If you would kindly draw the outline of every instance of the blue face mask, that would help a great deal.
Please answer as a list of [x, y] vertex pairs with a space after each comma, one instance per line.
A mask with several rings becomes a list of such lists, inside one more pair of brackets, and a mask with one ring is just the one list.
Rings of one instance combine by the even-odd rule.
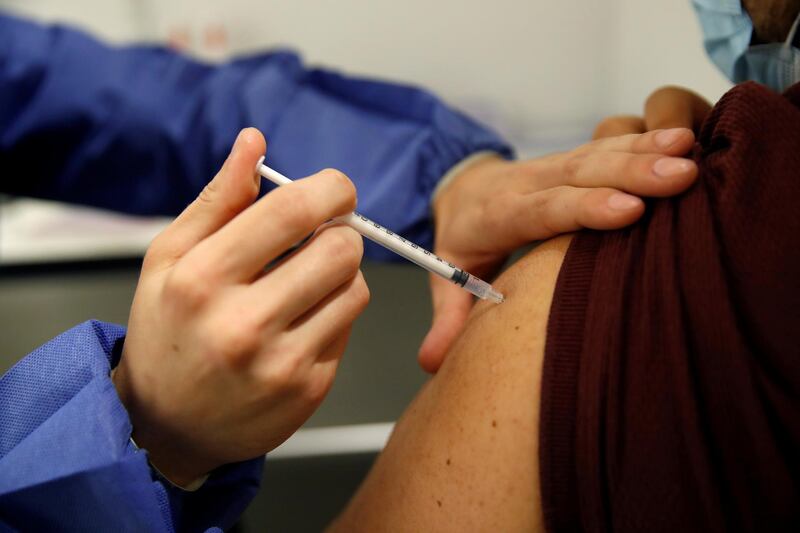
[[800, 40], [798, 32], [799, 13], [784, 43], [773, 43], [750, 46], [753, 29], [752, 21], [739, 0], [691, 0], [698, 15], [704, 35], [704, 45], [711, 59], [724, 74], [735, 83], [751, 80], [764, 84], [781, 93], [795, 83], [800, 82]]

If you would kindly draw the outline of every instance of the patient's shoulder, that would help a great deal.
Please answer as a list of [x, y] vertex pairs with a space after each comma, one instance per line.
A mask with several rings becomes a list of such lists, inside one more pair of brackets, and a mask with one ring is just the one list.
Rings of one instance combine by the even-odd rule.
[[470, 316], [467, 328], [449, 352], [439, 372], [420, 393], [398, 423], [388, 444], [356, 496], [332, 531], [542, 531], [538, 470], [538, 414], [540, 379], [547, 319], [556, 280], [571, 237], [562, 237], [544, 243], [533, 250], [507, 270], [493, 285], [505, 294], [506, 302], [499, 304], [480, 302]]
[[[544, 336], [556, 281], [561, 267], [572, 239], [574, 235], [564, 235], [542, 243], [530, 251], [500, 276], [492, 285], [506, 297], [505, 303], [499, 305], [488, 302], [478, 302], [469, 318], [467, 330], [475, 329], [481, 335], [466, 334], [467, 341], [472, 342], [515, 345], [519, 343], [521, 337], [536, 340], [535, 349], [544, 351]], [[514, 333], [514, 336], [505, 337], [502, 332]]]
[[537, 292], [544, 289], [533, 274], [540, 273], [549, 279], [557, 275], [574, 235], [567, 234], [543, 242], [534, 248], [514, 264], [496, 280], [495, 285], [506, 290], [506, 297], [513, 301], [521, 296], [529, 297], [528, 291], [533, 290]]

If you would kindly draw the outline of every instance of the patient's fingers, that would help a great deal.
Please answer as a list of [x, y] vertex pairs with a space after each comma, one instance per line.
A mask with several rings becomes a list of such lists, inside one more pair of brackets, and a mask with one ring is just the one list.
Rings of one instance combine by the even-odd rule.
[[595, 129], [592, 139], [600, 139], [629, 134], [640, 134], [654, 130], [684, 128], [697, 131], [711, 109], [711, 104], [697, 93], [681, 87], [667, 86], [654, 91], [647, 99], [644, 110], [644, 117], [629, 115], [612, 116], [601, 121]]
[[624, 227], [636, 221], [644, 212], [644, 204], [641, 199], [611, 188], [581, 188], [565, 186], [548, 189], [529, 195], [513, 207], [514, 213], [507, 219], [515, 225], [513, 229], [520, 243], [549, 238], [562, 233], [572, 232], [584, 228], [603, 230], [614, 229]]
[[623, 115], [625, 116], [615, 116], [609, 117], [600, 122], [596, 127], [593, 134], [593, 140], [629, 134], [640, 134], [646, 132], [645, 122], [641, 117]]
[[697, 174], [697, 167], [694, 161], [685, 158], [669, 157], [653, 154], [633, 154], [617, 152], [601, 152], [570, 157], [564, 160], [561, 174], [563, 184], [578, 187], [611, 187], [627, 191], [633, 194], [656, 197], [663, 196], [671, 196], [685, 190], [694, 180]]
[[641, 134], [630, 134], [596, 140], [574, 150], [574, 152], [584, 152], [607, 151], [628, 152], [641, 154], [654, 153], [679, 156], [684, 155], [691, 149], [694, 141], [694, 133], [688, 128], [674, 128], [663, 130], [656, 130]]
[[679, 87], [669, 86], [659, 89], [651, 94], [646, 102], [644, 120], [646, 130], [682, 127], [697, 130], [700, 126], [711, 109], [711, 104], [702, 97], [692, 91]]
[[438, 276], [431, 275], [430, 279], [433, 305], [432, 327], [421, 344], [418, 354], [418, 361], [423, 370], [432, 374], [436, 373], [443, 362], [448, 349], [452, 346], [464, 327], [473, 304], [473, 296], [460, 287]]

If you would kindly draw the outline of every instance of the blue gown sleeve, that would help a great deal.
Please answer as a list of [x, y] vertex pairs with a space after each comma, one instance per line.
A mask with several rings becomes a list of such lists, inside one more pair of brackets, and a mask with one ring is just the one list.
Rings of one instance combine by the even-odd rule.
[[263, 458], [227, 466], [215, 471], [198, 492], [188, 493], [164, 484], [149, 468], [145, 452], [139, 451], [130, 443], [131, 424], [109, 377], [111, 368], [116, 364], [125, 330], [121, 327], [97, 322], [87, 322], [57, 337], [22, 360], [0, 379], [0, 530], [49, 531], [151, 531], [156, 532], [218, 530], [230, 527], [255, 495], [260, 481]]
[[[448, 170], [473, 153], [489, 150], [511, 158], [511, 148], [498, 136], [419, 88], [343, 76], [327, 70], [307, 70], [295, 54], [284, 51], [255, 55], [217, 66], [207, 65], [157, 46], [109, 47], [75, 30], [57, 26], [45, 27], [0, 14], [0, 191], [85, 204], [138, 214], [177, 214], [191, 201], [222, 164], [238, 131], [247, 125], [259, 128], [268, 139], [268, 164], [291, 177], [303, 177], [329, 166], [348, 173], [358, 188], [360, 211], [422, 245], [431, 246], [429, 199], [436, 184]], [[369, 244], [366, 252], [374, 258], [388, 258], [391, 254]]]

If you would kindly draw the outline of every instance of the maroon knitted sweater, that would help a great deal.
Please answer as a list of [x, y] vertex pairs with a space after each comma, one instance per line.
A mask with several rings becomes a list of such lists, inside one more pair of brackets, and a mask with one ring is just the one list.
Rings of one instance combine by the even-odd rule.
[[681, 197], [651, 201], [646, 217], [632, 228], [608, 233], [584, 232], [574, 239], [560, 272], [550, 316], [544, 366], [540, 430], [541, 483], [546, 524], [549, 531], [800, 531], [800, 84], [781, 96], [753, 82], [736, 86], [718, 103], [702, 128], [693, 155], [700, 168], [699, 182]]

